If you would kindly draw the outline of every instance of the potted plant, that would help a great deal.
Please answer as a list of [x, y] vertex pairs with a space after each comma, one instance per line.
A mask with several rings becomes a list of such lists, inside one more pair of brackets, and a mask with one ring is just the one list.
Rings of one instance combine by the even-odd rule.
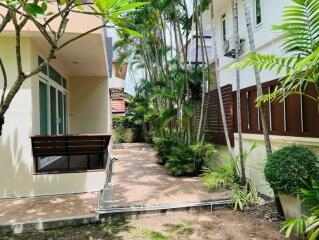
[[314, 152], [305, 147], [296, 145], [288, 146], [276, 151], [269, 157], [265, 167], [264, 172], [267, 182], [269, 183], [273, 190], [279, 193], [279, 197], [283, 208], [286, 219], [296, 218], [300, 218], [302, 213], [302, 208], [298, 193], [303, 185], [303, 181], [315, 178], [317, 177], [319, 172], [318, 159]]

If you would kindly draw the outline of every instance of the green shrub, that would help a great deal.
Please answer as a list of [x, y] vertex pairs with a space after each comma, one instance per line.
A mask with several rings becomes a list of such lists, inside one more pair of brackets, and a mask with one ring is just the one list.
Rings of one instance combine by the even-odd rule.
[[122, 143], [127, 141], [126, 134], [127, 136], [127, 129], [133, 129], [133, 141], [135, 142], [140, 139], [139, 138], [136, 133], [141, 131], [140, 128], [139, 131], [134, 130], [138, 128], [138, 126], [134, 124], [134, 123], [129, 116], [114, 116], [112, 120], [112, 126], [114, 134], [114, 142], [117, 143]]
[[318, 160], [316, 156], [312, 151], [307, 148], [302, 146], [292, 145], [293, 146], [288, 146], [274, 152], [269, 158], [267, 162], [264, 170], [265, 176], [267, 181], [274, 190], [288, 195], [294, 195], [298, 193], [304, 179], [317, 178], [319, 171], [318, 164]]
[[234, 173], [236, 170], [237, 165], [233, 161], [226, 157], [225, 156], [220, 163], [213, 163], [209, 164], [203, 168], [202, 180], [209, 190], [214, 190], [222, 188], [227, 188], [229, 187], [235, 182]]
[[214, 147], [210, 144], [198, 144], [189, 146], [185, 143], [180, 143], [180, 145], [173, 147], [171, 153], [168, 158], [167, 162], [165, 166], [170, 174], [176, 176], [198, 176], [205, 162], [210, 161], [216, 151]]
[[114, 130], [118, 130], [119, 131], [124, 129], [125, 130], [126, 128], [130, 128], [134, 126], [134, 124], [130, 119], [129, 117], [125, 116], [115, 116], [114, 118], [113, 116], [112, 122], [112, 126]]
[[168, 158], [172, 151], [173, 146], [177, 146], [179, 141], [178, 142], [178, 137], [174, 135], [170, 135], [170, 136], [163, 138], [156, 138], [154, 139], [155, 149], [156, 149], [158, 158], [160, 159], [159, 163], [164, 165], [167, 162]]
[[194, 151], [195, 157], [202, 160], [202, 165], [205, 164], [205, 165], [209, 163], [212, 159], [213, 157], [217, 152], [216, 148], [211, 144], [207, 143], [196, 143], [198, 144], [191, 145], [192, 150]]
[[[228, 188], [232, 185], [237, 183], [241, 180], [237, 173], [240, 172], [238, 168], [240, 164], [240, 154], [235, 155], [233, 159], [230, 159], [229, 156], [223, 157], [219, 163], [211, 163], [204, 167], [202, 176], [201, 176], [204, 183], [208, 188], [209, 190], [213, 190], [221, 188]], [[245, 150], [243, 153], [243, 158], [244, 164], [248, 157], [253, 150], [258, 146], [255, 142], [249, 150]]]

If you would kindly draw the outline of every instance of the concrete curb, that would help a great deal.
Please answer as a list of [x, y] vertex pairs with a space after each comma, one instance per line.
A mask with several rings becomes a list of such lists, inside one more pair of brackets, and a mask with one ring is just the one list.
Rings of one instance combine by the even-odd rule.
[[232, 202], [229, 200], [213, 200], [211, 201], [205, 201], [188, 203], [172, 204], [165, 205], [143, 206], [135, 206], [121, 207], [105, 209], [99, 209], [98, 214], [99, 212], [99, 219], [102, 221], [108, 220], [107, 221], [123, 219], [130, 219], [135, 218], [142, 215], [159, 215], [171, 212], [192, 211], [199, 211], [208, 210], [212, 211], [217, 208], [222, 208], [228, 206]]
[[0, 224], [0, 235], [16, 234], [28, 232], [44, 231], [47, 230], [59, 228], [66, 227], [76, 226], [90, 224], [99, 222], [99, 216], [96, 214], [90, 214], [90, 215], [62, 218], [58, 218], [43, 220], [34, 221], [17, 223], [7, 224]]
[[132, 219], [137, 218], [142, 216], [153, 215], [162, 215], [170, 212], [193, 211], [205, 211], [209, 210], [212, 211], [216, 208], [222, 208], [230, 204], [230, 201], [224, 199], [222, 200], [216, 200], [197, 202], [162, 205], [148, 206], [129, 206], [125, 207], [111, 208], [100, 210], [97, 214], [93, 214], [81, 216], [77, 216], [64, 218], [57, 218], [42, 220], [26, 222], [7, 224], [0, 224], [0, 236], [4, 235], [15, 234], [30, 232], [44, 231], [48, 230], [89, 224], [93, 224], [101, 222], [124, 219]]

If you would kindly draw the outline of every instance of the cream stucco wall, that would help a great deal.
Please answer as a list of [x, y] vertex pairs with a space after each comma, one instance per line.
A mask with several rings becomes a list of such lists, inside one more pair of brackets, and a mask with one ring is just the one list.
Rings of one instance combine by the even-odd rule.
[[[0, 138], [0, 159], [1, 163], [0, 172], [0, 198], [23, 197], [82, 192], [99, 191], [103, 188], [106, 176], [104, 171], [63, 174], [52, 174], [38, 175], [34, 174], [34, 161], [32, 153], [30, 136], [39, 134], [39, 76], [35, 76], [25, 82], [15, 98], [5, 116], [6, 121], [3, 130], [3, 134]], [[69, 107], [75, 114], [69, 116], [69, 126], [72, 133], [87, 133], [106, 132], [108, 119], [107, 108], [108, 95], [107, 90], [107, 78], [82, 78], [72, 79], [65, 75], [68, 82], [68, 99]], [[0, 55], [3, 60], [6, 67], [9, 80], [9, 86], [11, 86], [16, 75], [15, 50], [15, 42], [13, 37], [0, 37]], [[47, 50], [40, 47], [30, 38], [22, 38], [22, 52], [24, 71], [28, 72], [37, 65], [37, 59], [38, 55], [45, 55]], [[55, 68], [63, 74], [64, 70], [62, 64], [56, 59], [52, 64]], [[3, 80], [0, 73], [0, 92], [2, 92]]]
[[106, 78], [100, 77], [95, 78], [91, 77], [71, 77], [69, 80], [69, 95], [70, 129], [70, 133], [74, 134], [85, 133], [106, 133], [108, 130], [108, 110], [107, 106], [108, 98], [108, 93], [107, 82]]
[[[25, 173], [32, 171], [32, 167], [27, 163], [30, 161], [31, 149], [31, 145], [29, 137], [32, 132], [32, 110], [31, 87], [31, 81], [26, 81], [21, 88], [5, 115], [5, 123], [3, 129], [3, 134], [0, 138], [0, 159], [1, 163], [0, 172], [0, 197], [13, 195], [15, 186], [24, 185], [25, 181], [24, 180]], [[0, 38], [0, 55], [4, 63], [8, 77], [8, 88], [12, 85], [16, 78], [15, 41], [13, 37], [8, 37], [4, 38]], [[21, 43], [23, 60], [23, 70], [27, 72], [31, 70], [30, 53], [30, 39], [23, 38]], [[2, 94], [3, 81], [2, 74], [0, 74], [0, 91]]]

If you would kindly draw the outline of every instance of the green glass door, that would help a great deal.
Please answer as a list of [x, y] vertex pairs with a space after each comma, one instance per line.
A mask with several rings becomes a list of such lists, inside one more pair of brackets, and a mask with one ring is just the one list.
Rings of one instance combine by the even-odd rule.
[[40, 134], [43, 135], [47, 135], [48, 133], [48, 117], [47, 98], [47, 87], [46, 83], [40, 81], [39, 84], [39, 102], [40, 120]]
[[64, 130], [64, 122], [63, 105], [63, 95], [61, 91], [57, 91], [58, 93], [58, 107], [57, 111], [58, 115], [58, 132], [59, 134], [63, 134], [65, 133]]
[[54, 135], [58, 134], [57, 121], [57, 104], [56, 91], [57, 91], [54, 87], [50, 86], [50, 111], [51, 131], [51, 135]]

